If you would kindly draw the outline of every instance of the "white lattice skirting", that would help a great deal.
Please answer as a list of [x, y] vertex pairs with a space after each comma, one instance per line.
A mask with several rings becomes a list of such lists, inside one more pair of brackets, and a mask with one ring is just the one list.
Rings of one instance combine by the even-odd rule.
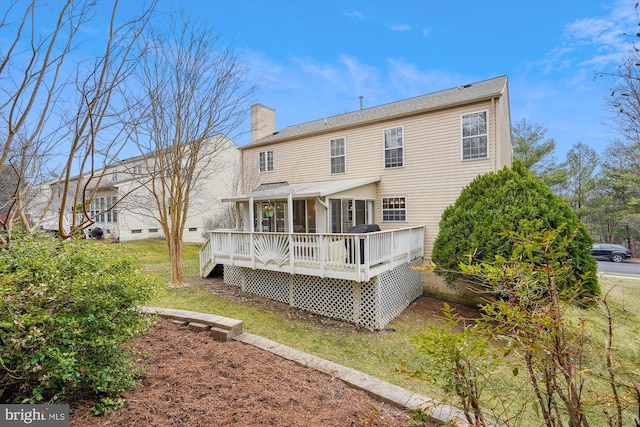
[[326, 278], [304, 275], [291, 275], [286, 273], [238, 267], [224, 266], [224, 281], [229, 284], [241, 287], [243, 291], [258, 295], [318, 314], [346, 321], [372, 329], [384, 329], [388, 324], [392, 320], [408, 307], [411, 302], [422, 295], [421, 271], [412, 270], [410, 266], [421, 266], [421, 260], [417, 259], [408, 264], [402, 264], [394, 269], [383, 273], [367, 282], [358, 282], [341, 279]]

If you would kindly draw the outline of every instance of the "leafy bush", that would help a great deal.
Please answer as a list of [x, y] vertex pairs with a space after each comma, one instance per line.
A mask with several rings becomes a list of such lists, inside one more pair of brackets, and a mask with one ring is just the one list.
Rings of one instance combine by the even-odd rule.
[[132, 366], [131, 351], [123, 345], [144, 331], [151, 323], [151, 319], [142, 314], [138, 307], [155, 293], [156, 284], [138, 271], [138, 265], [133, 259], [113, 256], [113, 248], [84, 242], [60, 242], [24, 236], [17, 236], [10, 246], [0, 252], [0, 402], [53, 402], [66, 395], [86, 395], [95, 397], [116, 395], [135, 384], [138, 371]]
[[522, 221], [522, 230], [502, 233], [503, 238], [512, 244], [514, 250], [508, 259], [497, 255], [494, 262], [460, 266], [463, 271], [482, 279], [483, 283], [503, 289], [505, 298], [484, 304], [481, 308], [481, 316], [471, 325], [461, 323], [466, 320], [447, 305], [443, 310], [443, 327], [430, 327], [413, 339], [422, 358], [414, 358], [415, 367], [405, 369], [405, 373], [423, 380], [440, 383], [447, 395], [456, 397], [469, 424], [479, 427], [493, 425], [492, 419], [505, 426], [542, 425], [549, 427], [571, 427], [640, 425], [640, 391], [637, 372], [616, 354], [618, 349], [612, 343], [618, 332], [617, 328], [628, 322], [623, 312], [612, 308], [606, 297], [596, 297], [606, 320], [603, 332], [592, 312], [577, 313], [572, 301], [583, 298], [580, 286], [565, 286], [561, 293], [559, 286], [566, 282], [571, 266], [561, 261], [572, 242], [572, 236], [567, 236], [564, 225], [552, 230], [540, 230], [539, 221]]
[[[588, 275], [582, 286], [586, 295], [599, 295], [599, 289], [596, 276], [596, 263], [591, 254], [592, 239], [587, 230], [568, 205], [516, 161], [512, 169], [505, 168], [498, 172], [486, 174], [478, 177], [464, 189], [454, 205], [449, 206], [442, 215], [439, 234], [434, 244], [433, 260], [436, 265], [435, 272], [444, 277], [447, 283], [451, 284], [457, 279], [466, 280], [470, 278], [460, 272], [460, 263], [472, 258], [474, 262], [493, 262], [496, 256], [509, 257], [513, 250], [513, 243], [503, 237], [502, 232], [507, 231], [518, 230], [522, 220], [536, 221], [540, 230], [554, 230], [564, 224], [564, 233], [573, 237], [565, 253], [559, 256], [558, 262], [572, 263], [572, 273], [567, 283], [578, 283], [584, 275]], [[537, 264], [543, 264], [543, 260], [539, 259]]]

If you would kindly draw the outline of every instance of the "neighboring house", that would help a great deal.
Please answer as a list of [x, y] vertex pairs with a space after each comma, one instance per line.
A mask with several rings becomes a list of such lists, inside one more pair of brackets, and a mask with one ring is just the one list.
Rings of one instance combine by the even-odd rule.
[[[503, 76], [426, 95], [288, 127], [279, 131], [275, 130], [275, 111], [259, 104], [252, 106], [252, 142], [241, 148], [244, 194], [223, 199], [236, 204], [236, 230], [213, 231], [201, 254], [201, 274], [206, 275], [217, 265], [224, 265], [225, 280], [246, 290], [302, 308], [380, 330], [423, 292], [422, 274], [409, 267], [431, 262], [432, 249], [443, 211], [476, 176], [511, 166], [512, 156], [510, 111], [507, 76]], [[437, 294], [436, 287], [445, 287], [431, 275], [424, 283], [425, 292]], [[352, 226], [376, 223], [382, 231], [363, 233]]]
[[[153, 157], [138, 156], [124, 160], [103, 170], [96, 171], [92, 178], [88, 175], [73, 178], [68, 194], [73, 194], [79, 181], [81, 185], [89, 179], [87, 211], [95, 223], [84, 230], [88, 237], [95, 228], [102, 230], [104, 238], [112, 237], [120, 241], [129, 241], [164, 237], [163, 229], [157, 219], [157, 204], [148, 189], [156, 173]], [[229, 206], [221, 202], [222, 198], [231, 196], [238, 193], [237, 175], [240, 169], [240, 153], [237, 146], [223, 135], [211, 139], [217, 148], [212, 156], [213, 160], [207, 164], [197, 185], [190, 195], [188, 216], [186, 222], [183, 241], [200, 243], [206, 240], [206, 222], [212, 218], [228, 216]], [[48, 186], [48, 195], [52, 200], [46, 220], [40, 224], [43, 229], [54, 232], [58, 230], [58, 213], [62, 209], [65, 213], [65, 229], [71, 224], [72, 196], [68, 198], [66, 207], [62, 207], [62, 187], [56, 182], [52, 182]]]

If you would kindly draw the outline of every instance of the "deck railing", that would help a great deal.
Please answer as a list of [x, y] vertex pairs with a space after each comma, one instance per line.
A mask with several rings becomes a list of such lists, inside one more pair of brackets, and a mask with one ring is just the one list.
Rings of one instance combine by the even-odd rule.
[[210, 236], [200, 252], [200, 260], [201, 274], [205, 276], [214, 265], [219, 264], [287, 272], [294, 274], [308, 274], [317, 276], [343, 278], [360, 281], [366, 281], [383, 271], [391, 269], [400, 264], [424, 256], [424, 226], [360, 234], [253, 233], [240, 231], [220, 230], [209, 231]]

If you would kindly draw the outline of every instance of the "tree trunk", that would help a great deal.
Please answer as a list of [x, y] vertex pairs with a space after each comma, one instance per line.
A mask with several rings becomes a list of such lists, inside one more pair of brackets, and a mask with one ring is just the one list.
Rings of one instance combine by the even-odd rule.
[[169, 253], [169, 257], [171, 269], [171, 278], [169, 284], [172, 286], [183, 286], [183, 272], [181, 259], [182, 245], [182, 241], [172, 232], [169, 236], [167, 242]]

